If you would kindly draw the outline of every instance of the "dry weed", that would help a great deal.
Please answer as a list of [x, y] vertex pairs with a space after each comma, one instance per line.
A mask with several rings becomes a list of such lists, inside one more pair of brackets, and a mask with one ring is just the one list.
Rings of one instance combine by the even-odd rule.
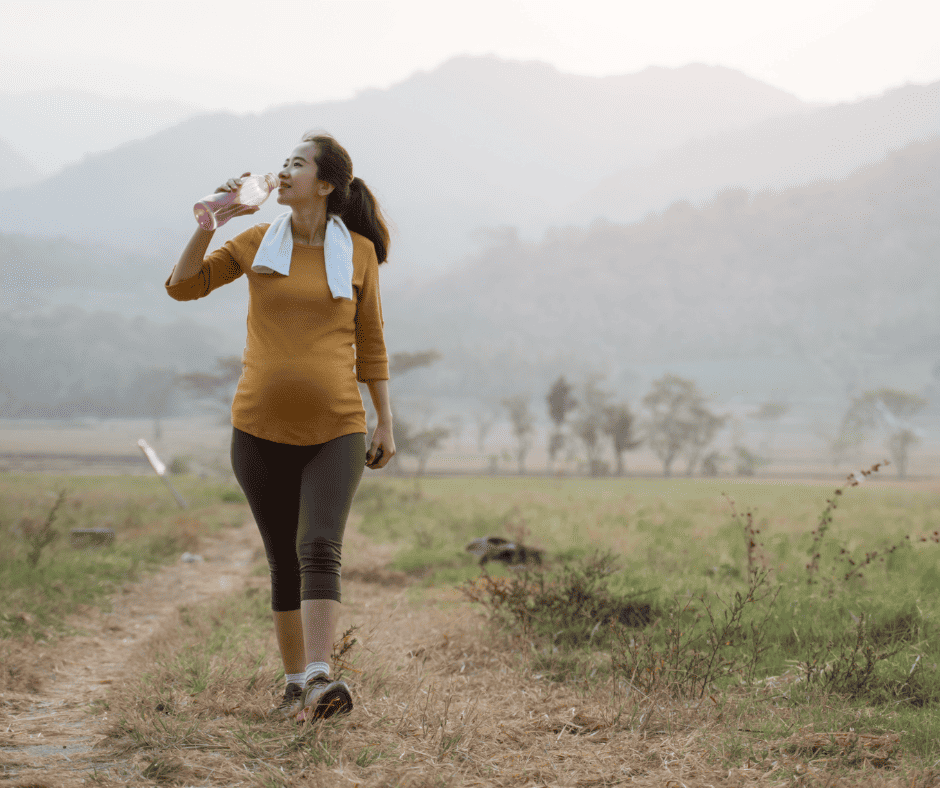
[[[736, 765], [723, 764], [721, 743], [735, 727], [747, 727], [738, 710], [707, 697], [701, 702], [680, 702], [665, 692], [641, 693], [624, 681], [574, 685], [545, 680], [530, 668], [524, 639], [496, 631], [464, 606], [431, 599], [419, 604], [407, 601], [407, 592], [392, 597], [384, 585], [348, 583], [352, 605], [365, 613], [355, 616], [357, 644], [344, 653], [357, 704], [351, 716], [302, 726], [265, 717], [276, 693], [276, 654], [272, 644], [253, 674], [251, 662], [231, 657], [215, 666], [218, 684], [193, 695], [169, 684], [170, 674], [131, 697], [114, 698], [123, 722], [110, 730], [110, 747], [141, 756], [139, 768], [193, 785], [383, 788], [390, 786], [482, 786], [504, 788], [523, 786], [715, 786], [811, 784], [816, 775], [836, 779], [837, 771], [851, 767], [862, 785], [893, 785], [891, 755], [870, 736], [845, 741], [844, 752], [815, 748], [810, 732], [762, 745], [769, 755], [758, 760], [739, 759]], [[185, 649], [185, 641], [168, 630], [167, 649]], [[865, 756], [849, 757], [849, 744]]]
[[0, 692], [29, 693], [35, 693], [41, 689], [43, 681], [43, 673], [37, 664], [35, 646], [28, 643], [9, 640], [0, 641]]

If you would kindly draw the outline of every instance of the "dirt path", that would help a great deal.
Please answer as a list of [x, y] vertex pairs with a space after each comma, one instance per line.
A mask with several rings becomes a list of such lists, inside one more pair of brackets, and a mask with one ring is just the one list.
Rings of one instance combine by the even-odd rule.
[[[409, 600], [412, 581], [387, 567], [396, 547], [375, 544], [358, 532], [356, 515], [351, 517], [344, 538], [342, 632], [351, 622], [359, 625], [366, 674], [356, 689], [357, 716], [340, 730], [344, 759], [306, 775], [296, 771], [282, 783], [319, 788], [452, 785], [508, 787], [549, 786], [596, 788], [630, 782], [639, 786], [688, 786], [692, 788], [779, 784], [777, 760], [731, 768], [714, 757], [726, 744], [725, 706], [670, 703], [658, 696], [613, 698], [607, 684], [585, 689], [552, 680], [538, 665], [519, 672], [517, 655], [490, 637], [453, 588], [426, 589], [419, 604]], [[267, 577], [250, 574], [261, 553], [260, 536], [247, 514], [247, 523], [206, 540], [199, 550], [205, 561], [170, 565], [141, 583], [129, 584], [115, 598], [111, 613], [96, 613], [75, 622], [85, 633], [50, 646], [30, 647], [38, 670], [50, 674], [37, 691], [0, 692], [0, 785], [16, 788], [77, 788], [81, 786], [153, 785], [141, 775], [141, 758], [105, 760], [113, 749], [98, 747], [113, 724], [103, 701], [116, 695], [178, 616], [181, 606], [196, 605], [248, 585], [267, 587]], [[221, 761], [231, 768], [229, 752], [193, 752], [179, 753], [194, 776]], [[246, 782], [243, 768], [238, 780], [225, 775], [184, 780], [180, 786], [261, 785], [261, 772]], [[730, 736], [750, 725], [730, 704]], [[896, 785], [890, 772], [862, 783], [840, 782], [835, 785]], [[218, 731], [231, 727], [227, 719], [204, 722]], [[771, 752], [782, 753], [782, 741], [762, 744]], [[289, 770], [296, 759], [290, 751], [281, 761]]]
[[250, 568], [263, 546], [252, 519], [241, 526], [205, 540], [199, 554], [203, 561], [178, 562], [137, 583], [129, 583], [114, 598], [110, 613], [95, 612], [70, 622], [86, 634], [60, 640], [54, 647], [40, 646], [32, 650], [40, 675], [39, 692], [0, 692], [0, 782], [16, 786], [63, 788], [81, 785], [99, 769], [111, 767], [113, 763], [101, 763], [93, 747], [101, 737], [97, 729], [107, 723], [107, 711], [89, 715], [89, 710], [135, 670], [135, 655], [187, 605], [198, 604], [251, 582], [266, 584], [266, 578], [250, 577]]

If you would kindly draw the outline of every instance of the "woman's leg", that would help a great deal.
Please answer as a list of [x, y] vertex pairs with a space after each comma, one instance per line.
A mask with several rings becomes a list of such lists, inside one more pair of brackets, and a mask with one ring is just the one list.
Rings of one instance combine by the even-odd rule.
[[263, 541], [271, 574], [273, 621], [276, 636], [286, 675], [302, 673], [306, 664], [300, 606], [300, 575], [296, 544], [302, 467], [311, 454], [305, 447], [290, 446], [260, 439], [234, 428], [231, 449], [232, 466], [237, 480], [245, 493]]
[[332, 652], [341, 605], [339, 601], [328, 599], [316, 599], [314, 600], [302, 600], [301, 605], [303, 651], [306, 655], [304, 666], [312, 662], [321, 662], [329, 664]]
[[364, 470], [365, 456], [365, 435], [360, 432], [340, 437], [319, 446], [315, 456], [305, 466], [302, 473], [297, 547], [300, 567], [303, 628], [307, 662], [329, 662], [334, 642], [341, 600], [340, 583], [342, 540], [350, 508]]
[[275, 633], [282, 659], [285, 675], [293, 675], [303, 673], [307, 664], [303, 634], [303, 629], [301, 609], [281, 612], [272, 610]]

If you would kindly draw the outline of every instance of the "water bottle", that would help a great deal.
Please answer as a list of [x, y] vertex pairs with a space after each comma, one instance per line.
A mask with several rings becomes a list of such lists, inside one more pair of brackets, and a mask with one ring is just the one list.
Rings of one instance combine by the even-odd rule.
[[223, 225], [234, 216], [239, 206], [260, 206], [279, 185], [278, 177], [271, 173], [264, 175], [252, 175], [246, 178], [238, 189], [230, 192], [218, 192], [205, 197], [194, 205], [193, 210], [198, 223], [205, 230], [212, 231]]

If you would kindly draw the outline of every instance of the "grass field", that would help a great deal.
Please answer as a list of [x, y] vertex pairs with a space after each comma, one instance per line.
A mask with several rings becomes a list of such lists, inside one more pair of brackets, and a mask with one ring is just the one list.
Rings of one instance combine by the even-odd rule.
[[[140, 784], [436, 786], [493, 785], [933, 785], [940, 762], [940, 569], [940, 485], [915, 490], [891, 484], [878, 472], [836, 494], [831, 486], [680, 479], [427, 478], [366, 477], [357, 497], [344, 564], [352, 567], [344, 596], [344, 625], [353, 629], [339, 667], [354, 683], [358, 710], [349, 718], [297, 729], [264, 717], [281, 677], [271, 635], [268, 594], [246, 588], [225, 601], [183, 611], [182, 624], [164, 633], [136, 680], [109, 697], [106, 741], [114, 752], [134, 757]], [[195, 506], [182, 515], [155, 478], [80, 478], [0, 477], [0, 623], [7, 644], [24, 637], [56, 637], [69, 609], [57, 586], [72, 583], [65, 571], [86, 573], [103, 604], [108, 590], [147, 566], [197, 546], [200, 535], [233, 524], [246, 509], [233, 489], [204, 480], [180, 479], [181, 491]], [[59, 485], [69, 485], [58, 524], [107, 521], [127, 537], [126, 546], [74, 557], [60, 538], [44, 548], [35, 567], [29, 569], [22, 522], [41, 523]], [[546, 551], [542, 570], [519, 571], [491, 563], [485, 576], [464, 547], [473, 537], [500, 535]], [[24, 609], [30, 621], [8, 615]]]
[[[108, 597], [122, 582], [138, 579], [141, 571], [179, 558], [180, 554], [197, 546], [199, 537], [226, 526], [241, 523], [244, 498], [240, 490], [227, 484], [181, 477], [173, 482], [189, 505], [182, 512], [164, 484], [157, 477], [98, 477], [0, 474], [0, 638], [27, 636], [47, 640], [63, 632], [66, 618], [86, 605], [107, 604]], [[75, 529], [108, 528], [115, 532], [115, 546], [106, 550], [75, 550], [70, 547], [68, 534]]]

